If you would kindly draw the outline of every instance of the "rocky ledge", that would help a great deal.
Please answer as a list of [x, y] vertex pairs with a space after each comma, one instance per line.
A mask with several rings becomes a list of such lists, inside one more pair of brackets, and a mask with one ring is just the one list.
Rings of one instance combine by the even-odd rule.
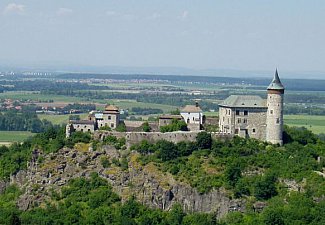
[[[158, 208], [164, 210], [168, 210], [176, 203], [180, 203], [186, 212], [203, 212], [214, 213], [219, 218], [231, 211], [245, 211], [245, 203], [241, 200], [234, 200], [229, 197], [226, 190], [222, 189], [214, 190], [206, 194], [200, 194], [197, 190], [182, 182], [175, 180], [171, 174], [160, 171], [155, 165], [151, 163], [144, 166], [139, 163], [137, 159], [139, 155], [133, 152], [127, 154], [128, 162], [128, 167], [124, 168], [116, 166], [112, 161], [120, 160], [123, 156], [123, 152], [117, 150], [111, 146], [103, 146], [95, 151], [86, 144], [78, 144], [72, 149], [64, 148], [56, 153], [45, 155], [38, 151], [34, 151], [32, 161], [29, 163], [27, 171], [21, 171], [16, 175], [11, 177], [10, 183], [18, 185], [24, 192], [19, 199], [17, 203], [20, 209], [27, 210], [37, 205], [41, 205], [50, 200], [53, 191], [60, 191], [61, 187], [67, 184], [70, 179], [81, 177], [89, 177], [92, 172], [95, 172], [110, 182], [115, 192], [119, 194], [124, 202], [132, 196], [135, 196], [138, 201], [150, 207]], [[109, 163], [103, 167], [103, 160]]]

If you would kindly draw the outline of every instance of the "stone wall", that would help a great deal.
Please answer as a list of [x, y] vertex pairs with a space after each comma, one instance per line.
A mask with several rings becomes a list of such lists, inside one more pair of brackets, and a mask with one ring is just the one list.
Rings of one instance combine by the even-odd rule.
[[[103, 131], [96, 131], [94, 135], [95, 140], [96, 139], [103, 140], [105, 137], [110, 136], [114, 136], [118, 138], [122, 138], [123, 137], [126, 139], [127, 147], [129, 147], [134, 144], [136, 144], [142, 141], [142, 140], [146, 140], [150, 142], [155, 142], [159, 140], [164, 140], [176, 143], [183, 141], [195, 141], [198, 133], [203, 132], [201, 131], [193, 131], [187, 132], [189, 131], [168, 132], [164, 133], [158, 132], [125, 132]], [[212, 137], [215, 139], [225, 140], [233, 138], [233, 135], [229, 134], [215, 133], [211, 133]]]

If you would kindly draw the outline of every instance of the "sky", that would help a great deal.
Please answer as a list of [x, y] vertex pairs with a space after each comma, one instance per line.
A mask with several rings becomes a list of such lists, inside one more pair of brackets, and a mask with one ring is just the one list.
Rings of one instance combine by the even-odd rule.
[[31, 65], [60, 65], [64, 64], [98, 66], [149, 67], [180, 67], [198, 69], [265, 70], [272, 71], [277, 67], [282, 71], [312, 71], [325, 72], [325, 0], [319, 0], [90, 0], [0, 0], [0, 64]]

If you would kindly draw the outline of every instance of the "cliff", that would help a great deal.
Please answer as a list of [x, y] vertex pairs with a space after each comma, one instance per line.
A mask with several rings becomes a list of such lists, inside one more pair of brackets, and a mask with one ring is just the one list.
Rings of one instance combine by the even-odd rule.
[[[95, 151], [87, 144], [77, 144], [73, 149], [63, 148], [56, 153], [52, 153], [45, 155], [38, 151], [34, 151], [32, 159], [26, 171], [21, 171], [16, 175], [11, 177], [10, 183], [18, 185], [24, 192], [20, 197], [17, 203], [18, 207], [23, 210], [27, 210], [39, 205], [43, 205], [48, 202], [51, 203], [51, 198], [53, 190], [58, 191], [71, 179], [83, 176], [89, 177], [92, 172], [96, 172], [102, 177], [106, 179], [112, 184], [114, 191], [120, 195], [123, 202], [134, 195], [138, 201], [150, 207], [168, 210], [176, 203], [180, 203], [186, 212], [204, 212], [215, 213], [219, 219], [230, 211], [245, 211], [245, 205], [243, 201], [239, 200], [233, 200], [228, 196], [227, 191], [222, 188], [218, 190], [213, 190], [205, 194], [201, 194], [187, 183], [177, 181], [171, 174], [162, 172], [152, 163], [145, 165], [141, 165], [138, 161], [138, 153], [126, 151], [117, 151], [114, 147], [107, 145], [101, 146]], [[121, 166], [115, 165], [123, 159], [127, 159], [127, 165]]]

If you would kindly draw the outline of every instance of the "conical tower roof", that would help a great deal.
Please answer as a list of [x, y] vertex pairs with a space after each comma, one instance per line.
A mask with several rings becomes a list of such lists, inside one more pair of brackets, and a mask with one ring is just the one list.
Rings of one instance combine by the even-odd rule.
[[271, 83], [268, 87], [267, 89], [270, 90], [283, 90], [285, 89], [279, 77], [277, 69], [276, 70], [276, 71], [273, 79]]

